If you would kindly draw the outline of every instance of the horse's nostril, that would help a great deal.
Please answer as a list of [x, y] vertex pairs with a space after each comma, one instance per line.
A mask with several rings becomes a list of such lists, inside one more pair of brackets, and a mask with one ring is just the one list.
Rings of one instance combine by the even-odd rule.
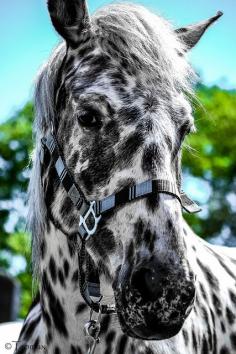
[[131, 284], [132, 288], [138, 290], [139, 292], [142, 296], [143, 300], [148, 301], [153, 301], [160, 297], [162, 293], [162, 287], [160, 283], [161, 281], [160, 276], [153, 269], [145, 268], [140, 268], [140, 269], [134, 272], [131, 279]]

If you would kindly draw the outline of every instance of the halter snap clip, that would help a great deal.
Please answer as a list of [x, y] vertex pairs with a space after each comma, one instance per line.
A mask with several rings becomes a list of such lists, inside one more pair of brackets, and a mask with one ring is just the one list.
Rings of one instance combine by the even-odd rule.
[[85, 324], [84, 329], [84, 333], [88, 341], [89, 347], [87, 354], [94, 354], [96, 349], [97, 344], [99, 344], [100, 340], [99, 336], [101, 328], [101, 315], [102, 317], [101, 306], [99, 309], [99, 312], [96, 320], [92, 318], [93, 316], [93, 310], [90, 311], [90, 320]]

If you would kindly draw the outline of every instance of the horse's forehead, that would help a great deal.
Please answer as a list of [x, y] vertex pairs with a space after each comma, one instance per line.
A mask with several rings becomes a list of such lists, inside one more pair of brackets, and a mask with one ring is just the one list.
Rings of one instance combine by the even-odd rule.
[[137, 70], [133, 62], [126, 63], [123, 58], [114, 58], [103, 52], [100, 48], [92, 47], [90, 50], [73, 52], [69, 53], [67, 60], [66, 71], [66, 84], [69, 91], [75, 99], [75, 104], [78, 105], [78, 110], [81, 106], [81, 99], [86, 100], [92, 105], [99, 105], [107, 108], [107, 102], [113, 110], [119, 112], [121, 117], [125, 115], [127, 119], [123, 123], [134, 121], [137, 123], [144, 117], [149, 118], [149, 123], [154, 116], [157, 125], [164, 123], [167, 125], [172, 125], [172, 119], [181, 123], [184, 119], [191, 120], [191, 107], [183, 94], [179, 91], [169, 87], [165, 81], [161, 79], [161, 75], [148, 72], [147, 68]]
[[[169, 98], [170, 92], [165, 82], [161, 81], [158, 72], [154, 75], [149, 72], [147, 66], [146, 69], [144, 64], [142, 68], [135, 63], [135, 60], [131, 62], [121, 57], [112, 57], [104, 52], [99, 48], [90, 48], [82, 58], [80, 51], [69, 53], [67, 60], [66, 71], [66, 78], [67, 84], [76, 94], [80, 93], [96, 91], [108, 94], [107, 90], [108, 88], [113, 89], [113, 91], [119, 92], [120, 98], [127, 99], [127, 94], [133, 94], [133, 98], [137, 98], [150, 99], [153, 101], [157, 94], [165, 98]], [[83, 50], [81, 54], [85, 54]]]

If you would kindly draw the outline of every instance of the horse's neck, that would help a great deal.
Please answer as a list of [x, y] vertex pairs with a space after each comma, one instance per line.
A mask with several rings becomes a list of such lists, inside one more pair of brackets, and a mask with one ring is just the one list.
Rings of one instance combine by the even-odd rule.
[[[230, 340], [226, 339], [223, 333], [230, 333], [236, 330], [236, 318], [235, 313], [236, 297], [235, 280], [236, 282], [236, 253], [230, 252], [227, 248], [211, 245], [195, 235], [187, 224], [185, 228], [186, 237], [185, 239], [188, 253], [187, 257], [191, 265], [196, 276], [196, 298], [194, 308], [185, 322], [182, 333], [185, 331], [185, 339], [191, 340], [198, 349], [197, 353], [223, 353], [220, 348], [226, 344], [231, 348]], [[233, 351], [224, 351], [235, 353], [235, 346]], [[199, 349], [204, 348], [202, 352]]]

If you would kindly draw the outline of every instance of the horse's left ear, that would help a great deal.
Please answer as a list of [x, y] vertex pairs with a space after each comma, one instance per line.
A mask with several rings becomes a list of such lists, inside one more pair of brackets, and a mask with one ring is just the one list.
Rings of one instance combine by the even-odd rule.
[[220, 10], [216, 15], [207, 20], [185, 27], [178, 29], [175, 31], [178, 35], [178, 36], [184, 43], [186, 45], [186, 49], [189, 50], [195, 46], [209, 26], [211, 25], [223, 15], [223, 14]]
[[90, 21], [87, 7], [86, 0], [47, 0], [49, 13], [54, 27], [59, 34], [63, 37], [70, 46], [75, 47], [78, 45], [81, 40], [81, 38], [85, 32], [89, 31], [90, 27]]

